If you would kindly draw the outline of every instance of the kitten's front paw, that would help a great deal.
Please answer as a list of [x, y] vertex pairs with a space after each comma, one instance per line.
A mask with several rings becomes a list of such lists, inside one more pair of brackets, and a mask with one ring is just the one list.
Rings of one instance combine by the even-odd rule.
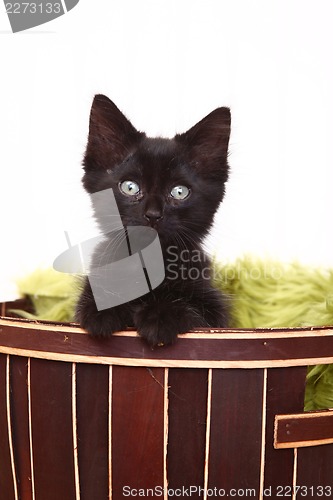
[[134, 321], [139, 334], [152, 346], [173, 344], [175, 342], [179, 333], [183, 333], [196, 326], [196, 322], [194, 318], [184, 304], [178, 304], [170, 302], [144, 304], [134, 315]]
[[138, 311], [134, 318], [135, 323], [139, 334], [148, 341], [151, 346], [171, 344], [176, 340], [179, 329], [176, 315], [170, 314], [170, 307], [168, 312], [166, 308], [162, 308], [158, 305], [152, 304], [148, 304]]
[[124, 320], [112, 309], [108, 309], [108, 310], [92, 312], [93, 311], [83, 311], [83, 313], [77, 313], [77, 320], [82, 328], [86, 330], [90, 334], [93, 336], [106, 338], [110, 336], [115, 332], [125, 330], [127, 326]]

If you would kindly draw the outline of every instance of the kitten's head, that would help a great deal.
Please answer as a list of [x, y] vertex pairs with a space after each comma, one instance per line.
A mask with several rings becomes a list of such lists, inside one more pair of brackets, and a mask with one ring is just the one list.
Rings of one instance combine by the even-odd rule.
[[177, 242], [182, 245], [197, 243], [207, 234], [212, 223], [214, 215], [223, 197], [228, 174], [227, 154], [230, 131], [230, 112], [228, 108], [218, 108], [200, 121], [185, 133], [177, 134], [173, 139], [149, 138], [142, 132], [137, 131], [111, 100], [101, 94], [94, 97], [91, 111], [88, 143], [85, 155], [83, 185], [90, 194], [112, 187], [124, 226], [150, 226], [156, 229], [162, 242]]

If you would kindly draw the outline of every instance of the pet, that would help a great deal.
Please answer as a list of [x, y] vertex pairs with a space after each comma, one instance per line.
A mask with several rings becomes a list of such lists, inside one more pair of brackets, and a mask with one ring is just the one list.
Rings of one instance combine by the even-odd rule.
[[[152, 346], [172, 344], [177, 339], [177, 335], [196, 328], [209, 327], [226, 327], [228, 323], [228, 300], [212, 285], [210, 275], [211, 261], [202, 249], [202, 242], [209, 232], [216, 212], [224, 196], [229, 169], [227, 160], [231, 118], [229, 108], [223, 107], [217, 108], [187, 131], [176, 135], [172, 138], [152, 138], [137, 130], [109, 98], [103, 95], [95, 95], [91, 110], [88, 141], [83, 162], [84, 174], [82, 181], [85, 189], [90, 194], [112, 188], [124, 227], [131, 226], [145, 226], [156, 230], [161, 245], [165, 268], [165, 277], [162, 283], [153, 290], [137, 299], [103, 310], [97, 310], [89, 279], [85, 280], [76, 310], [76, 319], [84, 329], [94, 336], [109, 337], [113, 332], [135, 327], [140, 335]], [[107, 244], [102, 252], [107, 252]]]

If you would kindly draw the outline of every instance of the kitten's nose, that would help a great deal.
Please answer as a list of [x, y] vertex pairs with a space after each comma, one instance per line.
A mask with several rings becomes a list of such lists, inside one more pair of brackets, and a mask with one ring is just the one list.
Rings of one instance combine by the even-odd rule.
[[154, 207], [151, 207], [147, 209], [144, 215], [147, 221], [148, 220], [150, 224], [153, 224], [159, 221], [163, 218], [163, 216], [162, 212], [158, 209]]

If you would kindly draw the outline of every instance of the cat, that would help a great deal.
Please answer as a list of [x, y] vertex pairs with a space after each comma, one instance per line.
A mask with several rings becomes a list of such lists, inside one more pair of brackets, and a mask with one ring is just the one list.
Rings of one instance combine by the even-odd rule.
[[140, 335], [152, 346], [172, 344], [176, 341], [178, 334], [200, 327], [228, 327], [228, 300], [211, 283], [210, 273], [211, 263], [201, 246], [204, 238], [209, 232], [216, 212], [223, 198], [229, 170], [227, 159], [231, 117], [229, 108], [221, 107], [214, 110], [185, 133], [177, 134], [172, 139], [147, 137], [145, 133], [139, 132], [109, 98], [103, 95], [96, 95], [91, 107], [88, 141], [83, 162], [84, 172], [82, 181], [85, 189], [90, 194], [112, 188], [124, 226], [146, 226], [156, 230], [161, 244], [165, 267], [165, 278], [158, 287], [141, 297], [124, 304], [98, 311], [89, 281], [86, 277], [76, 310], [76, 319], [84, 329], [94, 336], [109, 337], [113, 332], [135, 327]]

